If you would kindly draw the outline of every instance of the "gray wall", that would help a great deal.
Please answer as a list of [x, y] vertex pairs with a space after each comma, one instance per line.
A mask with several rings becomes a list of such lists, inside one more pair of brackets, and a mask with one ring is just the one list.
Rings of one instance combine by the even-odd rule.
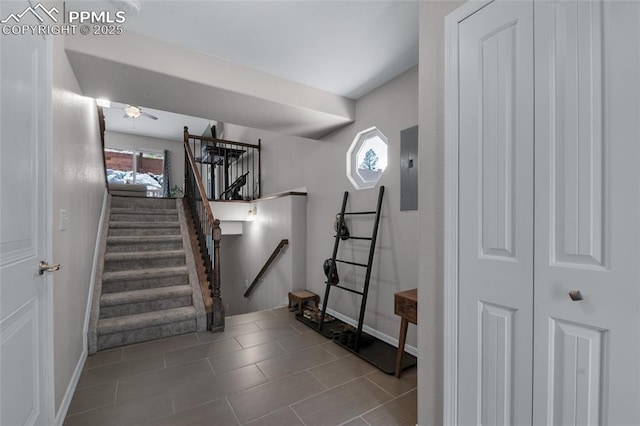
[[[84, 327], [98, 227], [103, 201], [105, 188], [102, 155], [95, 101], [81, 95], [79, 87], [62, 46], [63, 38], [54, 36], [53, 66], [53, 91], [52, 95], [53, 111], [53, 212], [52, 241], [54, 258], [49, 261], [62, 264], [62, 269], [53, 275], [54, 321], [54, 374], [56, 415], [78, 368], [82, 368], [85, 335]], [[60, 208], [68, 211], [68, 228], [64, 231], [59, 231], [58, 224]]]
[[[246, 212], [252, 204], [257, 206], [257, 216], [254, 221], [243, 223], [243, 235], [223, 235], [221, 242], [221, 289], [226, 309], [226, 315], [234, 315], [286, 305], [287, 293], [304, 289], [306, 280], [306, 257], [307, 247], [306, 232], [307, 196], [286, 196], [252, 203], [234, 203]], [[282, 239], [289, 239], [289, 244], [265, 274], [262, 282], [258, 284], [251, 298], [246, 299], [243, 295], [247, 288], [245, 282], [251, 283], [275, 248]], [[214, 215], [224, 220], [224, 216], [219, 216], [214, 207]], [[221, 202], [212, 204], [220, 206]], [[224, 232], [224, 221], [221, 226]]]
[[[356, 101], [356, 119], [354, 123], [320, 140], [306, 139], [225, 124], [225, 138], [238, 141], [255, 142], [258, 138], [262, 139], [263, 152], [262, 193], [268, 194], [304, 187], [308, 190], [307, 219], [307, 271], [306, 288], [322, 296], [324, 291], [323, 259], [330, 257], [333, 245], [333, 220], [340, 207], [343, 191], [350, 191], [349, 210], [373, 209], [376, 201], [379, 185], [386, 185], [386, 192], [365, 322], [369, 326], [393, 338], [397, 338], [400, 320], [393, 312], [393, 293], [418, 286], [418, 215], [416, 211], [400, 212], [400, 131], [418, 123], [418, 71], [416, 67]], [[346, 154], [357, 132], [376, 125], [389, 139], [389, 164], [377, 188], [356, 191], [346, 177]], [[328, 307], [352, 318], [356, 318], [360, 297], [334, 289]], [[362, 244], [348, 242], [342, 246], [353, 248], [341, 254], [343, 258], [353, 257], [366, 261], [366, 252]], [[362, 281], [362, 270], [345, 268], [341, 266], [339, 270], [342, 282]], [[370, 229], [363, 224], [352, 223], [353, 233], [370, 233]], [[407, 343], [416, 346], [416, 332], [413, 326], [409, 330]]]
[[421, 1], [420, 6], [420, 54], [419, 58], [420, 82], [419, 109], [420, 113], [419, 130], [420, 159], [419, 206], [419, 313], [418, 338], [419, 358], [418, 381], [418, 419], [420, 425], [442, 425], [443, 389], [443, 300], [444, 202], [444, 17], [463, 3], [459, 1]]

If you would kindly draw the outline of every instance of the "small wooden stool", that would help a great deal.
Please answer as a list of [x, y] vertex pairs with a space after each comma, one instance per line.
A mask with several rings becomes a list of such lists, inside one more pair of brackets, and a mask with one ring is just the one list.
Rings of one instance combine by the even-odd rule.
[[401, 374], [402, 359], [404, 352], [408, 323], [409, 322], [417, 325], [417, 289], [413, 289], [411, 290], [395, 293], [394, 298], [394, 313], [401, 317], [401, 324], [399, 336], [399, 343], [396, 357], [395, 376], [399, 378]]
[[292, 302], [296, 302], [298, 307], [297, 313], [302, 315], [304, 308], [304, 304], [308, 301], [314, 301], [317, 308], [319, 305], [320, 297], [312, 292], [305, 290], [306, 291], [294, 292], [296, 293], [290, 292], [288, 293], [289, 307], [291, 309]]

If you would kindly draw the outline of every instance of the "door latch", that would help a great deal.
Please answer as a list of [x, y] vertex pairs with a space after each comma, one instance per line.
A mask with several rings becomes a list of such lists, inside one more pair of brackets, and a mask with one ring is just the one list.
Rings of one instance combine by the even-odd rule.
[[59, 264], [48, 264], [46, 261], [42, 260], [39, 263], [39, 275], [43, 275], [46, 272], [52, 272], [57, 271], [61, 269], [61, 265]]

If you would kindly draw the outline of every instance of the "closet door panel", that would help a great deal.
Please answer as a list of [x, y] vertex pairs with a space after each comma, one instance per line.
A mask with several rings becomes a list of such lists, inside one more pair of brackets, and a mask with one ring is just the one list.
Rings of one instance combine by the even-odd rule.
[[533, 250], [533, 76], [532, 2], [494, 1], [459, 24], [459, 85], [460, 89], [459, 112], [459, 206], [459, 350], [459, 424], [504, 425], [531, 423], [531, 401]]
[[640, 340], [638, 330], [640, 302], [640, 86], [637, 79], [640, 74], [640, 5], [637, 1], [535, 1], [535, 136], [535, 201], [534, 424], [573, 424], [588, 425], [640, 423]]
[[603, 172], [605, 159], [603, 148], [603, 110], [602, 99], [603, 83], [602, 60], [602, 2], [598, 0], [590, 1], [562, 1], [549, 3], [552, 10], [549, 25], [554, 48], [546, 53], [549, 57], [551, 85], [538, 91], [545, 91], [553, 110], [548, 113], [549, 126], [548, 139], [551, 152], [549, 173], [553, 182], [550, 188], [554, 203], [552, 212], [554, 225], [552, 263], [604, 266], [604, 246], [607, 238], [603, 202], [606, 197], [607, 179]]

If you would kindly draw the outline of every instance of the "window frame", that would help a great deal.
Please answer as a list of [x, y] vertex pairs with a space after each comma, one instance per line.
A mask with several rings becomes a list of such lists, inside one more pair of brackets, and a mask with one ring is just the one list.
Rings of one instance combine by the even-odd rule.
[[354, 137], [353, 141], [346, 154], [346, 175], [356, 190], [375, 188], [379, 182], [386, 168], [381, 170], [378, 176], [375, 180], [365, 180], [358, 172], [358, 164], [357, 157], [364, 144], [371, 138], [378, 137], [385, 145], [387, 160], [387, 168], [388, 166], [388, 161], [389, 143], [387, 138], [377, 127], [373, 126], [359, 132]]

